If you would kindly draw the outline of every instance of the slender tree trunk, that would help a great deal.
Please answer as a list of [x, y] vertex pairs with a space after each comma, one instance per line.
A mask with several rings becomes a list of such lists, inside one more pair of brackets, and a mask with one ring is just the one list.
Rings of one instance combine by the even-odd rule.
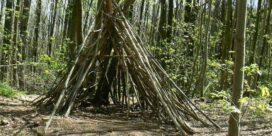
[[189, 85], [189, 89], [188, 87], [187, 91], [188, 89], [187, 94], [190, 94], [190, 92], [193, 98], [197, 92], [196, 92], [199, 87], [198, 86], [193, 89], [195, 90], [190, 90], [194, 84], [199, 84], [199, 80], [198, 80], [195, 82], [193, 81], [195, 76], [199, 75], [198, 74], [198, 60], [201, 48], [202, 43], [203, 43], [202, 41], [203, 33], [202, 31], [204, 19], [203, 19], [205, 15], [202, 9], [199, 11], [201, 11], [200, 15], [198, 16], [200, 16], [199, 27], [200, 28], [198, 33], [199, 33], [198, 38], [198, 42], [197, 46], [198, 45], [195, 50], [194, 62], [193, 63], [192, 73], [190, 77], [191, 77], [188, 83]]
[[132, 19], [133, 9], [133, 2], [134, 4], [135, 0], [125, 0], [123, 6], [123, 10], [122, 8], [123, 12], [123, 13], [125, 16], [126, 17], [130, 19]]
[[4, 6], [4, 2], [1, 2], [0, 5], [0, 21], [2, 21], [3, 10]]
[[[103, 71], [100, 76], [102, 79], [101, 78], [93, 101], [94, 105], [100, 106], [103, 105], [108, 105], [109, 103], [109, 94], [111, 90], [112, 82], [113, 84], [113, 79], [116, 75], [116, 67], [118, 62], [116, 58], [104, 58], [101, 64]], [[112, 44], [115, 44], [111, 41], [110, 36], [113, 32], [113, 26], [111, 17], [104, 17], [105, 21], [104, 19], [103, 21], [105, 25], [105, 29], [107, 29], [103, 31], [107, 31], [107, 35], [105, 40], [109, 42], [106, 43], [106, 47], [105, 54], [110, 54], [114, 45]], [[113, 5], [112, 0], [106, 0], [104, 4], [103, 10], [103, 13], [110, 15], [113, 15]], [[106, 72], [108, 67], [109, 67], [109, 70], [110, 71]], [[106, 75], [104, 74], [102, 74], [102, 73], [108, 73]]]
[[[12, 64], [17, 64], [19, 62], [18, 57], [19, 56], [18, 53], [19, 53], [18, 50], [20, 45], [19, 44], [19, 27], [18, 29], [19, 25], [19, 15], [16, 14], [19, 13], [20, 13], [20, 1], [17, 1], [16, 5], [15, 6], [15, 12], [13, 14], [13, 21], [14, 19], [13, 23], [12, 38], [12, 51], [11, 56], [12, 54], [11, 63]], [[12, 67], [12, 75], [11, 73], [12, 79], [12, 85], [18, 88], [19, 88], [19, 83], [18, 68], [16, 67]]]
[[143, 18], [144, 8], [145, 4], [145, 0], [142, 0], [140, 10], [140, 14], [139, 23], [138, 32], [140, 35], [142, 24]]
[[[39, 45], [38, 47], [39, 43], [38, 44], [39, 40], [39, 31], [41, 18], [41, 14], [42, 2], [41, 0], [37, 0], [36, 15], [35, 27], [34, 32], [33, 50], [32, 53], [33, 61], [36, 62], [38, 61], [38, 49]], [[35, 73], [35, 70], [34, 71]]]
[[150, 3], [148, 0], [146, 3], [146, 7], [144, 15], [144, 24], [145, 28], [149, 28], [147, 26], [149, 21], [148, 21], [150, 16], [149, 13], [149, 9], [151, 9]]
[[231, 136], [239, 136], [240, 134], [240, 118], [241, 112], [240, 114], [241, 105], [238, 101], [242, 98], [243, 92], [244, 71], [241, 69], [244, 67], [245, 63], [245, 47], [246, 27], [246, 13], [247, 9], [246, 4], [247, 6], [247, 0], [238, 0], [237, 3], [237, 21], [236, 25], [235, 54], [235, 63], [233, 83], [232, 97], [232, 101], [233, 105], [238, 109], [233, 112], [232, 112], [229, 118], [229, 128], [228, 135]]
[[222, 0], [221, 7], [221, 21], [224, 22], [225, 22], [226, 18], [225, 20], [226, 16], [226, 9], [227, 5], [225, 5], [229, 3], [225, 3], [229, 1], [227, 0]]
[[[229, 59], [229, 52], [231, 48], [232, 44], [232, 23], [233, 17], [232, 12], [233, 14], [232, 4], [232, 0], [227, 0], [227, 9], [225, 22], [224, 33], [223, 41], [222, 46], [223, 46], [222, 51], [222, 57], [221, 59], [222, 63], [226, 63], [224, 62]], [[227, 73], [226, 69], [223, 69], [221, 74], [220, 85], [220, 90], [225, 90], [227, 88], [228, 84], [228, 71]]]
[[203, 56], [203, 65], [201, 71], [201, 78], [200, 83], [201, 93], [201, 97], [205, 96], [204, 95], [204, 90], [206, 82], [206, 77], [207, 65], [208, 61], [209, 47], [210, 32], [211, 24], [211, 12], [212, 4], [212, 0], [209, 1], [208, 18], [206, 24], [206, 29], [205, 27], [206, 32], [205, 45], [203, 49], [202, 58]]
[[[166, 0], [162, 0], [160, 1], [161, 3], [160, 18], [159, 26], [158, 31], [159, 31], [158, 34], [158, 38], [157, 42], [159, 42], [156, 44], [160, 45], [160, 46], [164, 51], [165, 47], [165, 43], [167, 39], [167, 28], [166, 30], [167, 22], [167, 7]], [[166, 63], [163, 59], [161, 62], [163, 68], [166, 68]], [[161, 54], [160, 53], [160, 58], [162, 58], [166, 57], [165, 54], [165, 53]]]
[[88, 5], [87, 15], [85, 15], [84, 23], [83, 30], [84, 36], [87, 35], [88, 29], [87, 28], [91, 25], [88, 23], [92, 23], [92, 19], [91, 21], [92, 17], [90, 17], [90, 13], [91, 14], [89, 11], [91, 10], [93, 4], [93, 0], [91, 0], [89, 4]]
[[70, 10], [72, 10], [72, 14], [69, 15], [70, 20], [69, 18], [68, 34], [71, 44], [69, 46], [69, 54], [70, 60], [74, 60], [75, 57], [78, 52], [78, 48], [82, 43], [83, 39], [82, 30], [82, 9], [81, 0], [72, 0], [72, 1], [69, 6], [71, 7], [67, 9]]
[[168, 16], [168, 20], [167, 33], [167, 43], [171, 43], [172, 39], [172, 31], [173, 27], [172, 29], [173, 25], [174, 13], [174, 0], [169, 0]]
[[252, 49], [252, 55], [250, 55], [249, 64], [255, 63], [255, 59], [256, 55], [255, 56], [256, 52], [256, 47], [258, 39], [259, 29], [260, 20], [261, 16], [261, 8], [262, 0], [258, 0], [257, 12], [256, 19], [255, 28], [255, 32], [253, 36]]
[[192, 16], [192, 0], [186, 0], [185, 5], [185, 9], [184, 20], [186, 23], [191, 22], [193, 21]]
[[160, 45], [161, 43], [166, 37], [166, 29], [167, 17], [167, 13], [166, 0], [162, 0], [160, 1], [161, 3], [161, 7], [160, 16], [159, 29], [158, 27], [159, 34], [158, 39], [159, 37], [158, 41]]
[[[260, 54], [261, 56], [259, 60], [259, 64], [258, 62], [260, 68], [265, 68], [263, 64], [264, 64], [263, 62], [264, 56], [262, 55], [265, 55], [267, 50], [268, 50], [268, 39], [269, 41], [268, 37], [263, 37], [263, 44], [261, 48], [261, 54]], [[269, 3], [268, 14], [267, 16], [265, 25], [265, 29], [264, 31], [265, 35], [270, 34], [271, 30], [270, 32], [271, 26], [270, 24], [271, 18], [272, 2], [270, 0]]]
[[[4, 34], [3, 43], [1, 55], [1, 64], [3, 65], [7, 65], [9, 61], [9, 56], [11, 45], [11, 41], [12, 23], [12, 18], [13, 14], [12, 11], [13, 1], [9, 0], [6, 1], [5, 14], [4, 32]], [[7, 79], [5, 80], [9, 81], [9, 72], [7, 67], [2, 67], [1, 69], [0, 76], [0, 80], [2, 80]]]
[[[268, 13], [266, 23], [266, 27], [265, 31], [267, 31], [264, 33], [269, 34], [271, 32], [271, 28], [270, 24], [272, 9], [272, 1], [270, 1], [272, 0], [268, 1], [269, 5], [268, 9]], [[271, 79], [270, 78], [271, 68], [271, 48], [269, 45], [268, 47], [269, 54], [268, 59], [268, 71], [267, 80]], [[267, 46], [268, 42], [268, 38], [266, 37], [263, 38], [263, 43], [264, 45], [262, 46]]]
[[189, 38], [186, 38], [185, 45], [187, 46], [186, 49], [186, 53], [188, 57], [190, 57], [194, 55], [193, 53], [194, 47], [194, 41], [193, 36], [191, 32], [192, 31], [194, 30], [194, 26], [193, 24], [195, 23], [196, 19], [196, 15], [193, 10], [195, 10], [195, 8], [193, 4], [193, 1], [191, 0], [186, 0], [185, 3], [185, 9], [184, 18], [184, 22], [188, 24], [186, 25], [184, 35]]
[[[158, 44], [159, 46], [159, 42], [155, 40], [159, 40], [159, 39], [158, 35], [159, 35], [161, 34], [156, 35], [155, 36], [157, 25], [158, 25], [157, 21], [158, 23], [158, 19], [157, 16], [159, 16], [159, 6], [155, 4], [153, 4], [152, 7], [152, 17], [151, 21], [152, 19], [151, 23], [153, 24], [150, 29], [150, 34], [149, 32], [150, 38], [149, 37], [150, 41], [150, 42], [153, 46], [154, 45]], [[148, 12], [146, 12], [145, 20], [148, 20]]]
[[[22, 8], [20, 14], [19, 28], [20, 30], [20, 39], [22, 46], [19, 46], [19, 50], [21, 54], [21, 56], [19, 58], [21, 63], [25, 62], [25, 61], [27, 57], [27, 53], [26, 49], [28, 48], [27, 40], [28, 36], [27, 27], [29, 16], [30, 6], [31, 0], [22, 0]], [[21, 67], [19, 67], [19, 86], [25, 90], [26, 90], [25, 77], [25, 66]]]
[[53, 42], [54, 36], [53, 38], [54, 34], [55, 27], [56, 21], [56, 17], [58, 5], [58, 0], [55, 0], [54, 7], [52, 11], [53, 13], [52, 20], [52, 24], [51, 22], [49, 29], [50, 27], [49, 33], [49, 37], [48, 35], [49, 40], [47, 48], [47, 55], [51, 57], [52, 55]]

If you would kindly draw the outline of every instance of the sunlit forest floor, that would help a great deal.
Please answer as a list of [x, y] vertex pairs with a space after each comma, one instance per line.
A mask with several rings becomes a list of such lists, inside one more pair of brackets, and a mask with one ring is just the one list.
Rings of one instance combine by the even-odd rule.
[[[1, 136], [16, 135], [23, 136], [50, 135], [65, 135], [76, 136], [80, 135], [93, 136], [99, 135], [108, 136], [118, 136], [123, 135], [138, 136], [161, 135], [170, 135], [175, 136], [179, 133], [172, 127], [168, 125], [159, 125], [152, 120], [152, 115], [135, 113], [120, 113], [118, 109], [100, 109], [98, 110], [91, 108], [76, 112], [68, 118], [60, 117], [55, 117], [50, 127], [44, 135], [45, 124], [49, 117], [50, 111], [46, 112], [46, 111], [42, 114], [36, 112], [34, 107], [29, 105], [30, 102], [38, 96], [35, 95], [26, 95], [19, 98], [10, 98], [0, 97], [0, 132]], [[249, 135], [262, 136], [267, 136], [272, 135], [272, 113], [262, 117], [253, 117], [246, 114], [243, 116], [241, 125], [242, 127], [242, 135], [251, 136]], [[227, 132], [228, 114], [221, 112], [220, 107], [213, 107], [213, 110], [206, 110], [205, 112], [217, 122], [222, 128], [220, 131], [213, 128], [209, 128], [205, 127], [199, 123], [189, 119], [188, 121], [197, 130], [196, 136], [226, 136]]]

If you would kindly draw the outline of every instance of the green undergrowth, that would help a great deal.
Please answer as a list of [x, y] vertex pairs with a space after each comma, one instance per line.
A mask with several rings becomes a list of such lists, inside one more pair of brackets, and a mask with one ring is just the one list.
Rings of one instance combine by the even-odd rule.
[[240, 99], [239, 102], [240, 103], [242, 108], [238, 109], [232, 105], [230, 91], [223, 91], [215, 93], [211, 93], [209, 99], [213, 99], [214, 100], [210, 102], [212, 103], [200, 103], [200, 107], [204, 110], [212, 112], [212, 111], [216, 111], [222, 113], [229, 114], [233, 112], [237, 112], [242, 114], [243, 115], [249, 115], [250, 117], [257, 118], [263, 117], [264, 118], [268, 116], [270, 114], [271, 116], [272, 111], [272, 107], [270, 106], [271, 96], [270, 92], [271, 92], [269, 88], [263, 85], [258, 87], [258, 89], [252, 90], [251, 91], [255, 93], [254, 96], [246, 96]]
[[12, 87], [6, 83], [0, 83], [0, 96], [11, 97], [15, 97], [19, 96], [24, 95], [24, 93], [17, 90]]

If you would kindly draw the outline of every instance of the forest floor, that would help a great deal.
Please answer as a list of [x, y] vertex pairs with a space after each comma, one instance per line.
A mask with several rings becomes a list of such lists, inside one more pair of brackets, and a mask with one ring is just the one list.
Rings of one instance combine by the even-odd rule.
[[[35, 107], [29, 106], [29, 102], [38, 96], [33, 95], [29, 95], [18, 98], [10, 98], [0, 97], [0, 136], [7, 136], [11, 135], [28, 136], [46, 135], [51, 136], [67, 135], [72, 136], [95, 136], [99, 135], [106, 136], [122, 136], [120, 135], [131, 136], [170, 135], [174, 136], [179, 134], [171, 126], [165, 125], [159, 125], [153, 121], [147, 119], [139, 118], [140, 114], [134, 115], [132, 112], [128, 117], [127, 113], [101, 114], [96, 113], [96, 114], [85, 111], [86, 112], [76, 112], [68, 118], [60, 117], [55, 117], [49, 129], [44, 133], [45, 124], [49, 117], [49, 114], [41, 114], [36, 112]], [[272, 112], [270, 115], [264, 118], [258, 118], [244, 117], [241, 124], [242, 135], [251, 136], [268, 136], [272, 135]], [[226, 136], [227, 132], [227, 125], [228, 115], [214, 111], [209, 111], [208, 113], [210, 117], [214, 119], [222, 128], [221, 130], [217, 130], [214, 128], [208, 128], [195, 121], [189, 121], [196, 130], [197, 132], [194, 136]], [[145, 118], [151, 118], [150, 116]]]

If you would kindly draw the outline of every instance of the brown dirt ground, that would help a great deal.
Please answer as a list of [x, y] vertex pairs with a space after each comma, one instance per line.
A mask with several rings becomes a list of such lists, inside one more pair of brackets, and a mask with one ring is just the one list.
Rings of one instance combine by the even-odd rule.
[[[36, 112], [34, 107], [29, 106], [29, 102], [38, 96], [32, 95], [28, 95], [20, 98], [10, 98], [0, 97], [0, 136], [18, 135], [19, 136], [37, 136], [41, 135], [54, 136], [95, 136], [99, 135], [104, 136], [145, 136], [170, 135], [174, 136], [178, 134], [175, 129], [167, 125], [159, 125], [148, 119], [139, 118], [140, 115], [131, 113], [128, 117], [126, 113], [117, 113], [109, 115], [103, 114], [95, 114], [88, 112], [77, 112], [68, 118], [60, 117], [55, 117], [49, 129], [44, 133], [45, 124], [49, 117], [48, 114], [40, 114]], [[256, 118], [244, 117], [241, 124], [242, 135], [249, 136], [272, 136], [272, 113], [265, 118]], [[215, 111], [209, 111], [208, 114], [222, 127], [221, 131], [211, 127], [210, 128], [204, 127], [198, 122], [188, 120], [197, 132], [194, 136], [227, 136], [227, 125], [228, 115]]]

